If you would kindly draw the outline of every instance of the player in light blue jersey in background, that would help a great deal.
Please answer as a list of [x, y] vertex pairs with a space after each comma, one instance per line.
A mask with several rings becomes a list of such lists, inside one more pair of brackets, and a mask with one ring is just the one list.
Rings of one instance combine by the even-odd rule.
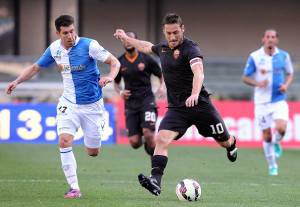
[[[57, 64], [63, 78], [63, 84], [64, 90], [57, 106], [57, 130], [59, 137], [59, 143], [62, 166], [67, 182], [70, 186], [70, 190], [65, 194], [64, 198], [79, 198], [81, 194], [76, 173], [77, 167], [76, 161], [72, 149], [72, 143], [76, 132], [80, 126], [84, 133], [84, 142], [88, 155], [93, 156], [97, 156], [101, 145], [101, 137], [104, 127], [104, 108], [101, 88], [113, 81], [119, 71], [120, 64], [117, 58], [106, 50], [95, 40], [77, 36], [74, 25], [74, 17], [67, 15], [62, 15], [56, 19], [55, 24], [59, 39], [53, 42], [46, 50], [36, 63], [27, 68], [21, 73], [17, 79], [9, 84], [6, 89], [6, 94], [11, 94], [17, 85], [29, 79], [38, 73], [41, 69], [46, 68], [55, 63]], [[97, 65], [97, 61], [101, 61], [110, 65], [110, 73], [106, 76], [101, 76]]]
[[[242, 79], [244, 83], [255, 87], [254, 92], [255, 116], [262, 131], [263, 137], [263, 147], [265, 156], [269, 166], [269, 175], [278, 175], [278, 165], [275, 159], [282, 155], [282, 151], [280, 143], [285, 134], [287, 126], [289, 109], [286, 100], [286, 92], [293, 79], [293, 68], [289, 54], [287, 52], [277, 48], [278, 40], [278, 33], [273, 29], [267, 29], [264, 33], [262, 40], [263, 47], [251, 53], [247, 62]], [[271, 125], [274, 120], [275, 126], [273, 137], [272, 134]]]

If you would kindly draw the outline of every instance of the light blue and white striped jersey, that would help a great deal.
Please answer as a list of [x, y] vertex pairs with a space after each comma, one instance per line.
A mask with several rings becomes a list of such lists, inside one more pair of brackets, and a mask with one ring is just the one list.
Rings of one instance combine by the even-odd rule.
[[87, 38], [81, 37], [77, 37], [74, 46], [66, 50], [61, 44], [61, 39], [55, 41], [48, 47], [44, 53], [37, 62], [38, 66], [42, 68], [46, 68], [56, 62], [61, 72], [63, 79], [63, 84], [64, 90], [62, 96], [68, 100], [73, 103], [80, 104], [88, 104], [93, 103], [99, 100], [102, 96], [102, 91], [100, 86], [98, 82], [100, 78], [100, 72], [97, 66], [97, 60], [105, 62], [108, 57], [111, 54], [106, 50], [95, 40]]
[[287, 99], [286, 98], [286, 94], [281, 92], [279, 89], [281, 85], [285, 82], [285, 74], [293, 74], [293, 68], [289, 54], [287, 52], [277, 48], [275, 48], [275, 53], [271, 56], [265, 53], [264, 49], [263, 47], [251, 53], [248, 59], [246, 66], [244, 70], [244, 76], [252, 76], [256, 81], [260, 82], [267, 79], [268, 81], [268, 86], [264, 88], [255, 87], [254, 92], [254, 102], [257, 104], [268, 103], [272, 103]]

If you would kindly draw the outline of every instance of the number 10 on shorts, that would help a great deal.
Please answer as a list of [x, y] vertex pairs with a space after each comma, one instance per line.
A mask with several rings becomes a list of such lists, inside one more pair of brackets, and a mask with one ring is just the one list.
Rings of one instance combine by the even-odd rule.
[[219, 123], [215, 125], [210, 125], [210, 126], [212, 130], [212, 134], [221, 134], [225, 131], [224, 130], [222, 123]]

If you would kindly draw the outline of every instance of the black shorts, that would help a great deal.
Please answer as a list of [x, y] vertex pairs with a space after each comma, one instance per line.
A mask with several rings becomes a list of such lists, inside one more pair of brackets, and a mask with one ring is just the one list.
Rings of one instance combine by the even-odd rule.
[[169, 108], [159, 127], [159, 130], [169, 130], [179, 132], [179, 135], [175, 138], [178, 139], [183, 136], [186, 131], [190, 126], [195, 125], [198, 130], [199, 134], [205, 137], [212, 137], [218, 141], [227, 141], [229, 138], [229, 134], [223, 120], [213, 105], [208, 97], [200, 99], [198, 105], [189, 108], [187, 107]]
[[137, 134], [141, 135], [143, 134], [142, 129], [145, 128], [155, 131], [155, 126], [157, 118], [157, 108], [154, 99], [154, 97], [148, 97], [143, 100], [142, 104], [136, 105], [136, 107], [130, 106], [132, 107], [125, 107], [126, 127], [128, 131], [128, 136], [138, 135]]

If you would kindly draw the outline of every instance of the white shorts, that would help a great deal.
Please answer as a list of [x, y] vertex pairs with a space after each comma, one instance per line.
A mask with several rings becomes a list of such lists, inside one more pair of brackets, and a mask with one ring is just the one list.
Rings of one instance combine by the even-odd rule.
[[281, 119], [282, 120], [288, 121], [289, 115], [289, 110], [288, 105], [286, 101], [278, 101], [280, 102], [261, 104], [256, 104], [255, 107], [255, 118], [256, 118], [261, 129], [262, 130], [266, 129], [271, 127], [273, 121]]
[[58, 135], [65, 133], [70, 134], [74, 136], [79, 128], [80, 127], [82, 128], [84, 136], [84, 143], [86, 147], [91, 148], [100, 148], [101, 144], [101, 138], [103, 133], [105, 121], [104, 116], [105, 107], [104, 109], [103, 99], [91, 104], [87, 104], [81, 105], [72, 103], [67, 100], [62, 96], [59, 100], [57, 107], [57, 131]]

